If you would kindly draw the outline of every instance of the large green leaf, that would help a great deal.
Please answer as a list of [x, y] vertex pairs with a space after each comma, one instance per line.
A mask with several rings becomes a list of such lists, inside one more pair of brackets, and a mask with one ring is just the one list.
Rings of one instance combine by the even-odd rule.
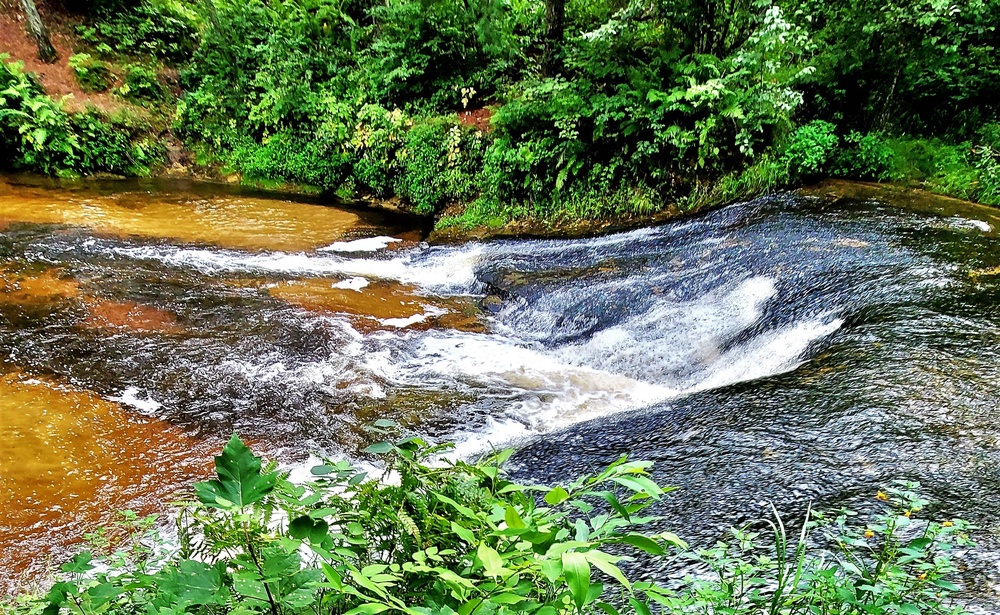
[[507, 571], [503, 566], [503, 560], [497, 551], [486, 544], [481, 542], [478, 546], [477, 551], [477, 555], [484, 566], [486, 574], [490, 576], [500, 576]]
[[584, 553], [569, 551], [562, 554], [563, 572], [570, 590], [571, 595], [577, 607], [580, 612], [587, 603], [590, 592], [591, 578], [591, 569]]
[[208, 505], [223, 509], [240, 508], [258, 501], [273, 490], [278, 478], [278, 472], [261, 473], [261, 458], [254, 455], [246, 445], [234, 434], [223, 450], [222, 455], [214, 457], [218, 478], [214, 480], [196, 483], [194, 488], [200, 501]]
[[181, 611], [189, 606], [223, 604], [228, 595], [224, 587], [221, 566], [213, 566], [194, 560], [182, 560], [177, 567], [164, 569], [157, 576], [159, 591], [154, 606], [178, 607]]

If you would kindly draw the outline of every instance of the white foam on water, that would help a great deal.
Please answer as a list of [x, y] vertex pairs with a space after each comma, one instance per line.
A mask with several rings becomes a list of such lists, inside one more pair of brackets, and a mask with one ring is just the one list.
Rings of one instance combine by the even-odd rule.
[[763, 334], [729, 351], [709, 370], [704, 379], [690, 389], [691, 392], [711, 389], [788, 372], [798, 367], [810, 345], [835, 332], [844, 324], [842, 319], [834, 318], [829, 320], [817, 319], [795, 323]]
[[333, 284], [332, 287], [337, 289], [354, 290], [359, 292], [370, 284], [366, 278], [360, 277], [352, 277]]
[[[573, 288], [559, 289], [531, 305], [509, 308], [526, 310], [522, 324], [495, 325], [494, 334], [442, 330], [416, 331], [407, 328], [434, 315], [431, 310], [408, 318], [381, 319], [381, 324], [396, 329], [362, 335], [345, 322], [345, 341], [326, 360], [288, 365], [279, 355], [219, 366], [263, 382], [280, 379], [356, 397], [383, 398], [394, 388], [434, 389], [466, 395], [489, 408], [489, 417], [452, 436], [464, 456], [520, 438], [563, 428], [579, 422], [657, 404], [689, 393], [776, 374], [796, 368], [813, 343], [837, 330], [843, 324], [830, 314], [797, 321], [741, 339], [763, 318], [767, 304], [777, 299], [777, 280], [764, 275], [734, 281], [691, 299], [655, 296], [646, 308], [592, 334], [582, 330], [583, 341], [553, 346], [546, 336], [565, 313]], [[582, 242], [552, 241], [532, 243], [530, 255], [520, 243], [470, 244], [458, 248], [410, 249], [388, 255], [348, 258], [331, 249], [322, 254], [290, 253], [253, 253], [180, 247], [142, 246], [116, 248], [125, 257], [157, 260], [206, 272], [259, 272], [294, 277], [316, 275], [342, 278], [333, 286], [361, 290], [373, 279], [396, 280], [442, 294], [476, 292], [476, 270], [486, 259], [535, 256], [548, 253], [562, 257], [574, 249], [599, 256], [605, 247], [657, 237], [661, 229], [645, 229]], [[599, 286], [583, 292], [579, 327], [616, 306], [587, 305], [588, 297], [603, 300]], [[531, 328], [536, 341], [523, 336]]]
[[456, 249], [406, 251], [392, 258], [349, 258], [333, 254], [287, 253], [283, 252], [255, 253], [180, 247], [141, 246], [118, 247], [113, 250], [119, 255], [135, 259], [159, 261], [173, 267], [189, 268], [209, 274], [250, 272], [286, 275], [292, 277], [313, 276], [361, 277], [369, 279], [393, 280], [440, 291], [466, 292], [476, 283], [475, 270], [482, 254], [482, 246], [473, 244]]
[[489, 417], [484, 424], [453, 435], [458, 456], [471, 456], [529, 436], [557, 430], [579, 422], [653, 405], [690, 393], [787, 372], [800, 365], [810, 345], [840, 329], [843, 320], [823, 315], [764, 332], [730, 347], [724, 343], [760, 320], [765, 304], [777, 296], [774, 279], [756, 276], [690, 301], [657, 303], [649, 310], [599, 332], [584, 342], [553, 348], [494, 335], [453, 332], [429, 332], [405, 358], [395, 357], [388, 353], [367, 357], [366, 369], [385, 381], [406, 386], [427, 386], [480, 392], [498, 401], [503, 412]]
[[753, 277], [738, 283], [735, 287], [714, 291], [692, 300], [676, 302], [661, 300], [648, 310], [621, 323], [599, 331], [582, 343], [566, 346], [556, 351], [567, 363], [587, 365], [611, 372], [625, 374], [635, 378], [672, 386], [681, 390], [688, 388], [691, 383], [677, 380], [675, 374], [696, 372], [702, 367], [713, 363], [721, 357], [723, 344], [734, 335], [755, 323], [763, 315], [763, 306], [776, 295], [775, 280], [765, 277]]
[[985, 221], [979, 219], [958, 217], [957, 216], [948, 219], [949, 225], [953, 228], [961, 230], [978, 230], [984, 233], [990, 233], [993, 229], [992, 225]]
[[108, 398], [109, 400], [129, 406], [145, 414], [152, 414], [162, 408], [163, 404], [155, 400], [148, 394], [144, 398], [139, 396], [140, 389], [136, 387], [128, 387], [118, 396], [113, 396]]
[[362, 252], [374, 252], [385, 249], [392, 243], [400, 242], [403, 240], [392, 237], [384, 236], [380, 236], [344, 242], [336, 242], [330, 245], [324, 247], [318, 248], [318, 251], [325, 252], [347, 252], [351, 253]]
[[402, 329], [414, 324], [420, 323], [426, 321], [431, 315], [427, 313], [423, 313], [404, 318], [394, 318], [378, 319], [378, 322], [383, 325]]

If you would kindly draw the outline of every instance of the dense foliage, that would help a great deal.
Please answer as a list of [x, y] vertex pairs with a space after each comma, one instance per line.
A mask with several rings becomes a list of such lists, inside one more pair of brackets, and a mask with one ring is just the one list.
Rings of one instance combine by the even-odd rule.
[[[694, 209], [827, 176], [921, 182], [933, 189], [991, 204], [1000, 203], [997, 181], [1000, 170], [1000, 70], [996, 62], [1000, 0], [892, 0], [876, 2], [788, 0], [549, 0], [565, 7], [564, 29], [553, 44], [544, 0], [93, 0], [82, 3], [81, 50], [71, 64], [85, 90], [110, 92], [173, 121], [173, 130], [207, 159], [251, 179], [305, 184], [347, 196], [394, 197], [421, 214], [460, 214], [441, 223], [464, 225], [500, 223], [515, 217], [616, 217], [656, 212], [671, 204]], [[27, 164], [45, 172], [64, 167]]]
[[161, 156], [160, 145], [148, 136], [148, 129], [129, 117], [104, 117], [94, 111], [74, 114], [66, 113], [61, 103], [48, 98], [31, 76], [23, 72], [21, 64], [8, 62], [5, 54], [0, 54], [0, 162], [15, 169], [36, 170], [52, 174], [105, 172], [129, 175], [143, 174]]
[[[829, 516], [811, 515], [796, 536], [789, 537], [779, 519], [759, 525], [771, 539], [746, 526], [711, 548], [691, 551], [677, 535], [645, 529], [659, 520], [648, 509], [667, 492], [649, 478], [650, 463], [620, 459], [605, 469], [561, 486], [529, 486], [509, 481], [502, 466], [510, 450], [475, 463], [445, 463], [436, 456], [446, 448], [410, 438], [369, 448], [389, 463], [380, 481], [346, 462], [328, 462], [312, 469], [313, 482], [298, 485], [255, 456], [235, 436], [216, 460], [218, 479], [195, 485], [197, 500], [184, 504], [179, 519], [179, 540], [172, 546], [156, 536], [154, 519], [127, 516], [117, 526], [119, 541], [101, 532], [90, 538], [96, 550], [82, 552], [61, 568], [61, 578], [42, 599], [23, 598], [10, 606], [15, 613], [158, 613], [379, 614], [431, 615], [603, 613], [607, 615], [705, 613], [758, 614], [961, 614], [950, 600], [957, 588], [948, 578], [957, 571], [948, 556], [954, 546], [967, 544], [968, 525], [961, 521], [928, 522], [916, 519], [926, 503], [908, 485], [876, 494], [886, 508], [866, 526], [848, 511]], [[671, 579], [651, 573], [664, 565], [693, 571]]]

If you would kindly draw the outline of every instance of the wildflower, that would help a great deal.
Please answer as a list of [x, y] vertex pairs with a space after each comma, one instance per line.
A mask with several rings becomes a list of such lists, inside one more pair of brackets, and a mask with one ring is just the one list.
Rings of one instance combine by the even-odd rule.
[[887, 501], [889, 496], [880, 490], [877, 492], [876, 499], [877, 499], [881, 501]]
[[864, 533], [864, 535], [865, 539], [869, 539], [873, 537], [874, 537], [874, 532], [870, 529], [866, 529]]
[[906, 518], [910, 518], [911, 514], [911, 510], [907, 510], [903, 513]]
[[941, 524], [943, 528], [944, 527], [953, 527], [954, 525], [955, 524], [951, 521], [946, 521]]
[[927, 579], [927, 574], [925, 573], [921, 573], [917, 578], [922, 581]]

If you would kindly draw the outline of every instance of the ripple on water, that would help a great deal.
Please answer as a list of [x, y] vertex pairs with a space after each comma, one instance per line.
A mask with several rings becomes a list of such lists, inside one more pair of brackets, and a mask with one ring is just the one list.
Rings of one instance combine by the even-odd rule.
[[212, 454], [218, 443], [197, 440], [156, 419], [140, 418], [88, 391], [51, 380], [15, 372], [0, 376], [0, 489], [0, 569], [12, 573], [0, 575], [0, 590], [26, 572], [38, 573], [47, 558], [63, 554], [65, 549], [88, 531], [111, 520], [115, 512], [128, 507], [146, 514], [161, 509], [177, 486], [206, 476], [210, 470]]
[[12, 185], [0, 177], [0, 228], [12, 222], [73, 225], [87, 227], [100, 234], [122, 237], [133, 235], [238, 249], [295, 251], [310, 250], [329, 245], [349, 234], [372, 232], [385, 217], [378, 214], [308, 203], [294, 203], [286, 199], [269, 198], [245, 194], [228, 194], [220, 188], [216, 194], [202, 196], [182, 191], [127, 190], [112, 192], [54, 190], [43, 186]]

